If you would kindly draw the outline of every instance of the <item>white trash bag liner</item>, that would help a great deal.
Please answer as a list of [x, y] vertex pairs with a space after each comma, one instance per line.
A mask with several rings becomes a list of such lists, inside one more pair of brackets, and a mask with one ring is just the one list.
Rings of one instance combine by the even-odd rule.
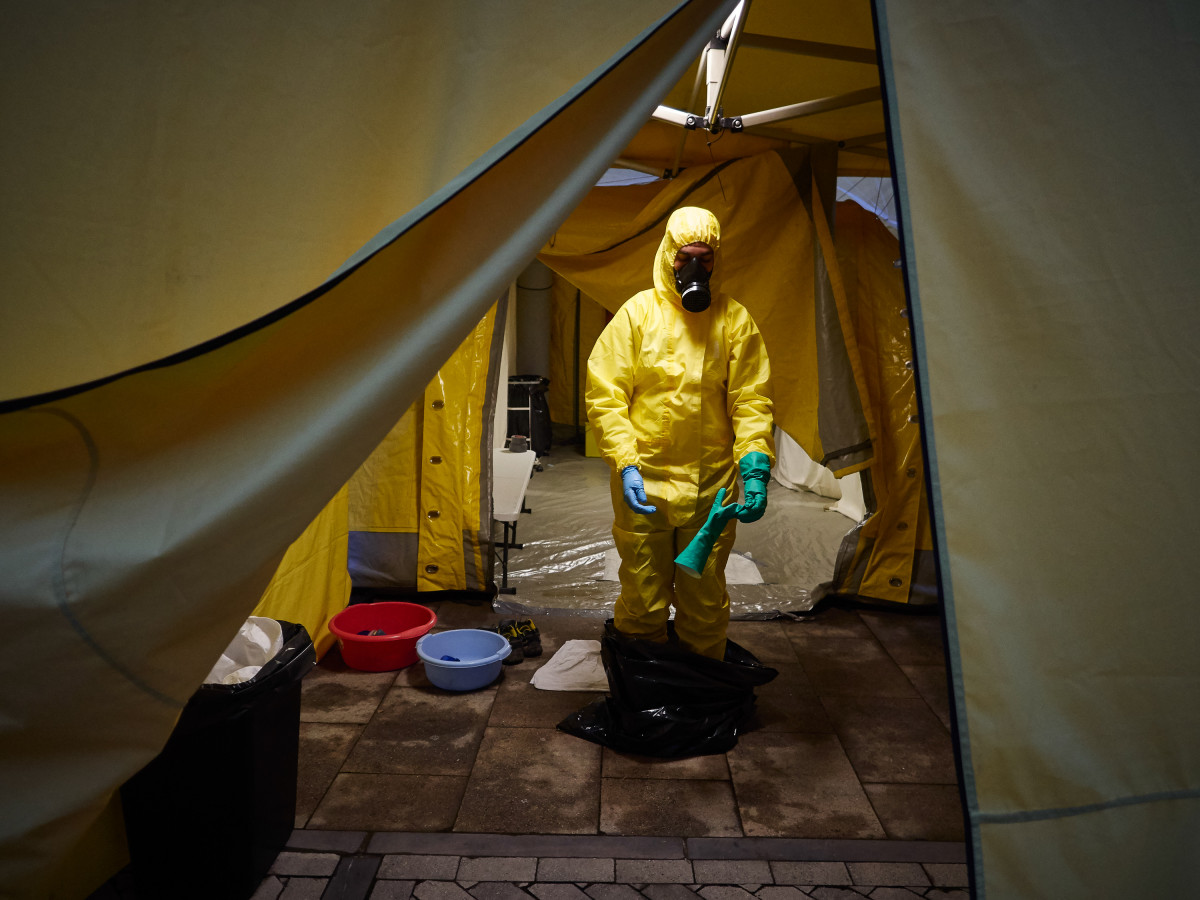
[[275, 657], [283, 647], [282, 627], [277, 620], [267, 617], [252, 616], [247, 619], [205, 679], [205, 684], [238, 684], [249, 680], [255, 676], [264, 665]]

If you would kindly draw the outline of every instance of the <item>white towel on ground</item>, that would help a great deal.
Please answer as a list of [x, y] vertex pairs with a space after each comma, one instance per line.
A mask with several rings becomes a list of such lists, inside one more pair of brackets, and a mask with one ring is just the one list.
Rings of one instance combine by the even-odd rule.
[[563, 691], [608, 691], [608, 681], [602, 664], [600, 642], [596, 640], [567, 640], [554, 655], [533, 674], [530, 683], [537, 689]]

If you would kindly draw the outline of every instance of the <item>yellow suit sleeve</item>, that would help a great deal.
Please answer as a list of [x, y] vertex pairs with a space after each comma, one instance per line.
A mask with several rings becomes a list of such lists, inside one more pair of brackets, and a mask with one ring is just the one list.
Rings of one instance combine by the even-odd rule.
[[768, 456], [773, 467], [775, 460], [775, 449], [773, 435], [773, 402], [771, 398], [770, 367], [764, 341], [755, 323], [744, 309], [735, 310], [730, 330], [731, 345], [728, 387], [728, 409], [734, 432], [734, 457], [738, 462], [749, 452], [761, 452]]
[[597, 446], [602, 457], [617, 472], [629, 465], [637, 465], [639, 460], [637, 438], [629, 414], [633, 391], [633, 372], [637, 354], [636, 339], [626, 303], [607, 325], [594, 346], [588, 360], [585, 402], [588, 420], [596, 438]]

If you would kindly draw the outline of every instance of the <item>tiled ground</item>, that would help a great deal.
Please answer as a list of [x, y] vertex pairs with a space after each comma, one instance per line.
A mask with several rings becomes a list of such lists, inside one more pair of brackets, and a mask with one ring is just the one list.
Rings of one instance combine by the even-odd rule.
[[[599, 638], [601, 619], [571, 615], [537, 617], [545, 654], [504, 669], [498, 681], [480, 691], [451, 694], [429, 684], [420, 663], [398, 672], [369, 673], [348, 669], [334, 650], [303, 681], [296, 829], [253, 900], [805, 900], [899, 900], [916, 897], [967, 900], [968, 873], [951, 741], [940, 628], [938, 617], [830, 607], [800, 621], [732, 622], [729, 635], [780, 674], [758, 690], [757, 722], [727, 754], [673, 760], [643, 758], [615, 752], [556, 730], [557, 723], [601, 694], [541, 691], [530, 686], [530, 677], [566, 640]], [[486, 627], [501, 618], [488, 607], [440, 601], [438, 629]], [[90, 900], [141, 900], [127, 868]]]
[[[497, 683], [473, 693], [449, 693], [430, 686], [419, 663], [398, 673], [365, 673], [348, 669], [333, 651], [303, 683], [298, 828], [324, 830], [693, 837], [753, 837], [939, 841], [962, 841], [963, 832], [950, 735], [940, 625], [936, 616], [829, 608], [803, 621], [732, 622], [729, 635], [780, 674], [758, 690], [758, 724], [726, 754], [679, 760], [634, 758], [557, 731], [556, 723], [602, 694], [541, 691], [529, 685], [531, 674], [568, 639], [599, 638], [601, 620], [578, 616], [540, 616], [544, 656], [504, 668]], [[441, 602], [438, 629], [487, 626], [500, 618], [487, 607]]]
[[[967, 866], [960, 862], [893, 861], [908, 853], [877, 854], [883, 861], [862, 858], [843, 842], [825, 842], [824, 851], [845, 850], [851, 861], [827, 860], [828, 853], [792, 853], [793, 860], [786, 849], [743, 844], [732, 854], [713, 839], [664, 839], [652, 844], [645, 838], [502, 839], [488, 847], [485, 836], [463, 836], [457, 846], [444, 835], [431, 835], [422, 847], [421, 835], [365, 835], [359, 832], [352, 835], [361, 843], [360, 852], [347, 856], [343, 844], [327, 851], [290, 849], [280, 854], [252, 900], [541, 900], [841, 900], [927, 898], [931, 900], [967, 900]], [[941, 858], [952, 858], [951, 845], [939, 845]], [[334, 833], [309, 832], [314, 844]], [[498, 855], [505, 851], [524, 855]]]

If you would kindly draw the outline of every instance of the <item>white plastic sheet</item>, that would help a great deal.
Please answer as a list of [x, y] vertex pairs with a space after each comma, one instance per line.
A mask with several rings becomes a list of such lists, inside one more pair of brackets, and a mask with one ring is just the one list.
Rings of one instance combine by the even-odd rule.
[[837, 479], [831, 470], [813, 460], [800, 445], [781, 429], [776, 428], [775, 433], [777, 456], [776, 464], [772, 471], [773, 480], [790, 490], [798, 491], [803, 490], [838, 501], [824, 508], [841, 514], [858, 523], [865, 515], [865, 506], [859, 473], [854, 473]]
[[781, 429], [775, 428], [776, 452], [776, 463], [772, 470], [772, 475], [777, 482], [793, 490], [806, 490], [833, 499], [839, 499], [842, 494], [839, 482], [831, 470], [813, 460], [800, 445]]

